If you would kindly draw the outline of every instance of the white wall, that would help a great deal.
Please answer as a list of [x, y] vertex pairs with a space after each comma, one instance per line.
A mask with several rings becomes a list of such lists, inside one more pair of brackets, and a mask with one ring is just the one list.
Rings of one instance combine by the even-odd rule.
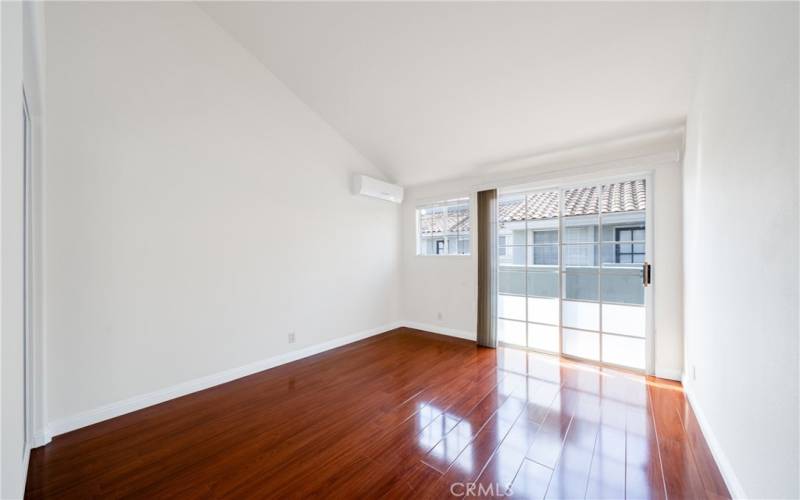
[[[196, 6], [188, 3], [53, 3], [47, 5], [47, 104], [46, 252], [47, 391], [51, 424], [111, 403], [297, 349], [388, 324], [398, 318], [399, 208], [393, 204], [351, 195], [348, 189], [350, 172], [381, 174]], [[286, 334], [295, 330], [298, 343], [289, 346]]]
[[718, 6], [712, 13], [709, 41], [688, 122], [685, 180], [685, 280], [686, 386], [694, 405], [707, 423], [706, 431], [734, 494], [758, 498], [799, 498], [798, 473], [798, 299], [798, 134], [798, 4], [753, 3]]
[[683, 131], [670, 131], [657, 140], [650, 140], [645, 144], [636, 142], [609, 149], [599, 147], [580, 153], [583, 158], [567, 153], [560, 159], [551, 156], [544, 164], [507, 171], [483, 173], [464, 179], [417, 186], [407, 189], [403, 207], [403, 275], [402, 318], [407, 324], [472, 339], [476, 338], [477, 260], [473, 249], [473, 256], [416, 256], [416, 232], [415, 210], [417, 205], [470, 194], [473, 214], [475, 207], [476, 191], [490, 187], [546, 183], [592, 182], [600, 177], [652, 172], [654, 189], [654, 298], [655, 324], [654, 367], [656, 375], [679, 380], [683, 365], [682, 323], [681, 192], [681, 168], [679, 156]]

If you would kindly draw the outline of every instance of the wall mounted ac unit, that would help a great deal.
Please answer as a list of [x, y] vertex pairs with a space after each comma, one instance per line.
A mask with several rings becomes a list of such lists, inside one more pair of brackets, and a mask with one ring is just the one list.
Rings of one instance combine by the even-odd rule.
[[371, 197], [389, 201], [396, 203], [402, 203], [403, 197], [403, 187], [389, 183], [364, 175], [354, 175], [352, 182], [353, 193], [359, 195]]

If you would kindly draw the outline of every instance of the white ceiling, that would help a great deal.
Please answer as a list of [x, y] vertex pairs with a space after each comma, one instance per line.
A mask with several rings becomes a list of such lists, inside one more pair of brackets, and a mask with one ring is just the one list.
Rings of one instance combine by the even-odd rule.
[[406, 186], [479, 172], [483, 168], [510, 160], [638, 132], [681, 121], [687, 113], [702, 36], [706, 7], [699, 3], [256, 3], [223, 2], [200, 4], [204, 10], [267, 66], [282, 81], [391, 179]]

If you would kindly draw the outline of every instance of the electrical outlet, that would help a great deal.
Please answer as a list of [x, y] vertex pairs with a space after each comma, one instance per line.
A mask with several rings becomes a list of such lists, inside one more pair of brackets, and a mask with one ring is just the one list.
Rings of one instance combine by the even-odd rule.
[[443, 318], [443, 316], [441, 312], [438, 312], [437, 314], [437, 318], [438, 320], [442, 320]]
[[293, 344], [291, 343], [295, 343], [296, 339], [295, 332], [293, 331], [288, 333], [288, 343]]

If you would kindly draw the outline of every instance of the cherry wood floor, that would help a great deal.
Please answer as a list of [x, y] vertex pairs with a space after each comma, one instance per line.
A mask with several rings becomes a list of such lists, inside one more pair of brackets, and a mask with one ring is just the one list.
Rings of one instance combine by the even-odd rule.
[[26, 491], [27, 498], [259, 498], [335, 497], [346, 498], [440, 498], [454, 496], [534, 498], [670, 498], [677, 499], [730, 498], [680, 384], [516, 350], [478, 348], [474, 343], [403, 328], [56, 437], [49, 445], [32, 451]]

